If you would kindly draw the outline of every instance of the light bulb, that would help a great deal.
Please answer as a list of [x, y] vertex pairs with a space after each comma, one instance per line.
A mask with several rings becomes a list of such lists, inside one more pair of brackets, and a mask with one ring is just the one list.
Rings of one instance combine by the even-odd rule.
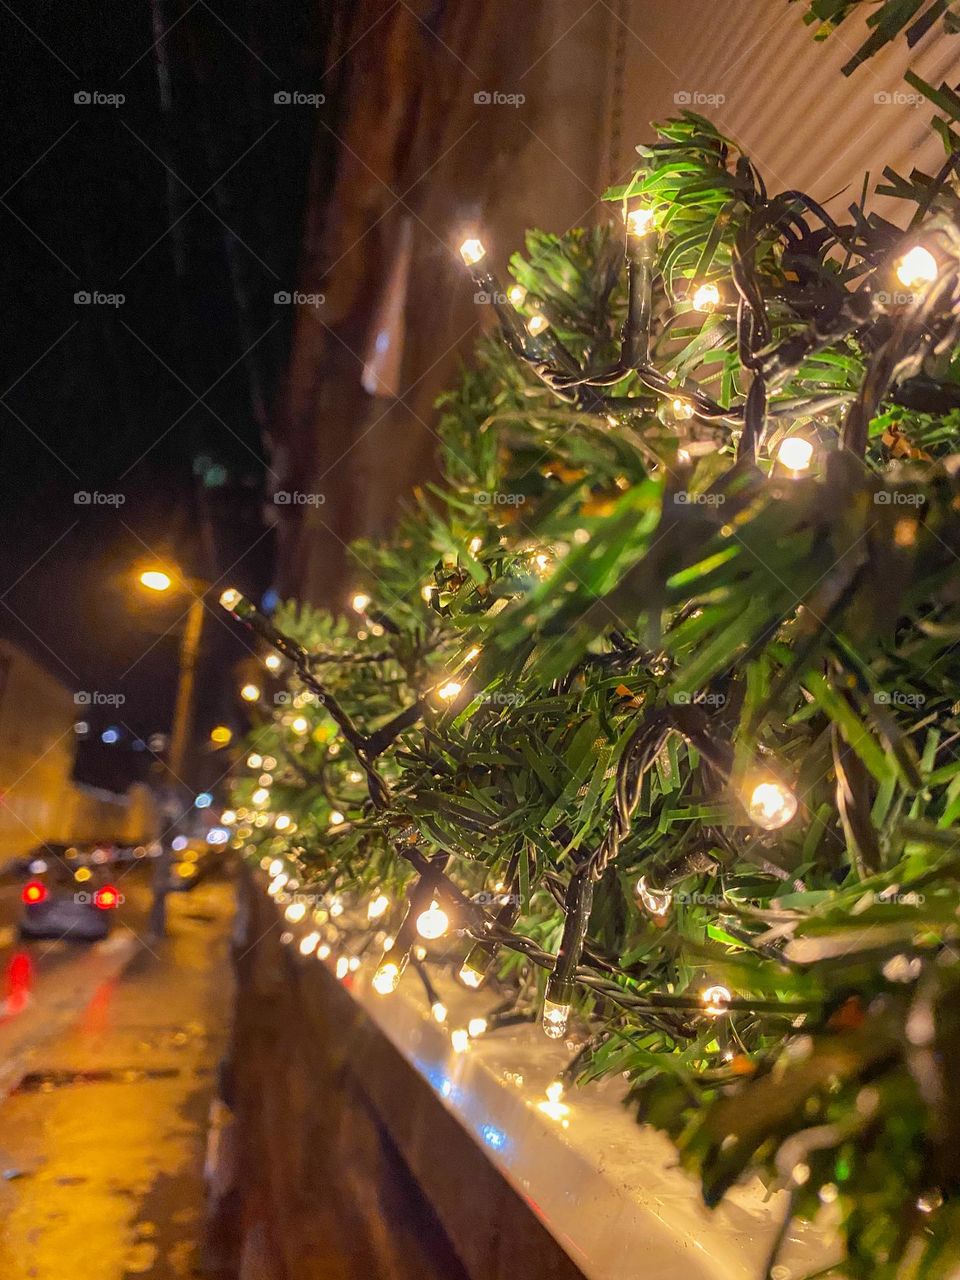
[[486, 1031], [488, 1026], [487, 1019], [483, 1017], [476, 1017], [469, 1020], [467, 1027], [468, 1034], [472, 1038], [478, 1038]]
[[449, 926], [449, 918], [435, 899], [429, 908], [419, 914], [416, 920], [416, 928], [419, 935], [428, 940], [436, 940], [445, 934]]
[[343, 914], [345, 909], [342, 899], [338, 896], [330, 900], [329, 909], [329, 913], [332, 918], [337, 918]]
[[798, 806], [797, 798], [791, 789], [775, 780], [766, 780], [756, 784], [751, 793], [747, 807], [750, 819], [765, 830], [775, 830], [785, 825], [795, 816]]
[[388, 909], [390, 904], [389, 898], [385, 894], [380, 893], [369, 902], [367, 909], [367, 916], [368, 920], [373, 921], [378, 919], [383, 916]]
[[292, 923], [296, 923], [303, 919], [306, 913], [306, 905], [301, 902], [294, 902], [287, 907], [284, 914], [287, 921]]
[[390, 994], [396, 990], [399, 984], [401, 975], [399, 965], [391, 961], [381, 963], [374, 976], [372, 983], [374, 990], [379, 994], [384, 996]]
[[349, 962], [346, 956], [342, 956], [337, 959], [335, 970], [336, 977], [341, 980], [345, 978], [349, 972]]
[[236, 822], [237, 816], [236, 811], [230, 809], [222, 810], [221, 817], [221, 824], [228, 826], [232, 825]]
[[269, 874], [273, 877], [280, 875], [284, 869], [284, 864], [282, 860], [279, 859], [275, 859], [269, 863]]
[[483, 538], [480, 536], [475, 536], [468, 542], [468, 550], [471, 555], [476, 555], [481, 549], [483, 545]]
[[371, 597], [365, 593], [358, 592], [353, 595], [351, 603], [353, 609], [357, 612], [361, 614], [365, 613], [371, 602]]
[[630, 234], [640, 237], [645, 235], [654, 229], [654, 210], [648, 207], [639, 207], [628, 212], [625, 219], [627, 228]]
[[568, 1004], [559, 1004], [549, 999], [545, 999], [542, 1014], [542, 1025], [544, 1033], [551, 1039], [561, 1039], [566, 1034], [569, 1017], [571, 1010]]
[[348, 967], [350, 972], [355, 972], [360, 969], [361, 963], [360, 958], [356, 956], [351, 956], [348, 962]]
[[314, 931], [304, 936], [299, 945], [299, 950], [301, 955], [306, 956], [310, 955], [316, 948], [320, 939], [320, 934]]
[[704, 1013], [712, 1017], [718, 1017], [728, 1012], [730, 1002], [732, 998], [731, 992], [722, 985], [713, 985], [706, 989], [701, 996]]
[[674, 398], [672, 402], [672, 410], [675, 418], [682, 420], [688, 420], [693, 417], [694, 411], [693, 405], [681, 398]]
[[457, 1028], [451, 1032], [451, 1042], [453, 1050], [458, 1054], [466, 1052], [469, 1046], [469, 1036], [467, 1030], [463, 1028]]
[[240, 690], [240, 695], [243, 700], [250, 702], [255, 702], [260, 698], [261, 692], [258, 686], [252, 683], [245, 683]]
[[564, 1095], [564, 1086], [561, 1081], [556, 1080], [547, 1085], [546, 1092], [547, 1099], [552, 1103], [557, 1103], [561, 1102]]
[[792, 471], [797, 472], [803, 471], [809, 468], [814, 452], [814, 446], [812, 442], [800, 436], [793, 436], [782, 441], [777, 452], [777, 459], [783, 466]]
[[549, 322], [545, 316], [539, 312], [535, 312], [529, 319], [526, 324], [527, 331], [532, 337], [536, 337], [549, 328]]
[[309, 723], [306, 718], [302, 716], [297, 716], [291, 723], [291, 728], [299, 735], [303, 735], [307, 733], [309, 727]]
[[322, 961], [327, 959], [330, 955], [331, 951], [330, 945], [323, 943], [318, 948], [316, 954], [318, 959]]
[[287, 814], [280, 814], [276, 817], [274, 825], [276, 830], [286, 830], [292, 826], [292, 818]]
[[692, 302], [695, 310], [703, 312], [710, 312], [720, 304], [720, 293], [716, 284], [706, 283], [699, 286], [693, 294]]
[[258, 769], [262, 766], [263, 762], [262, 756], [256, 753], [253, 753], [248, 756], [246, 763], [249, 768], [254, 769]]
[[461, 243], [459, 252], [465, 265], [472, 266], [480, 262], [486, 255], [486, 250], [478, 238], [468, 238]]
[[464, 657], [464, 662], [473, 662], [479, 657], [481, 650], [479, 646], [472, 646]]
[[254, 791], [251, 798], [253, 803], [258, 806], [266, 804], [269, 801], [270, 795], [268, 788], [261, 787]]
[[549, 572], [553, 565], [553, 557], [545, 552], [540, 552], [533, 556], [534, 564], [538, 572], [545, 575]]
[[426, 603], [430, 603], [436, 589], [434, 585], [429, 583], [422, 586], [420, 593], [421, 597]]
[[231, 587], [224, 590], [219, 597], [219, 602], [222, 607], [229, 611], [233, 611], [238, 603], [243, 599], [242, 594], [236, 589]]
[[474, 967], [469, 961], [465, 961], [460, 970], [458, 975], [461, 982], [466, 986], [472, 989], [479, 989], [483, 983], [485, 976], [484, 972]]
[[439, 1001], [435, 1001], [431, 1006], [431, 1012], [434, 1019], [438, 1024], [443, 1024], [446, 1020], [448, 1015], [448, 1011], [445, 1005]]
[[329, 824], [333, 826], [338, 826], [343, 824], [345, 820], [343, 813], [337, 810], [332, 810], [329, 816]]
[[437, 696], [444, 701], [451, 701], [457, 698], [462, 691], [463, 686], [459, 681], [453, 680], [449, 680], [437, 688]]
[[272, 672], [277, 672], [282, 664], [282, 659], [279, 654], [271, 653], [264, 658], [264, 664], [267, 669]]
[[651, 915], [662, 918], [668, 914], [672, 903], [673, 895], [671, 889], [658, 889], [647, 885], [644, 876], [640, 876], [637, 886], [637, 892], [645, 908]]
[[929, 250], [920, 245], [916, 245], [906, 252], [897, 262], [896, 273], [899, 280], [906, 288], [913, 289], [928, 285], [935, 281], [939, 270], [937, 260]]
[[272, 774], [264, 772], [258, 777], [258, 785], [261, 787], [268, 787], [272, 784], [273, 778]]
[[520, 307], [523, 303], [527, 295], [527, 290], [522, 286], [518, 284], [514, 284], [508, 291], [508, 299], [514, 307]]

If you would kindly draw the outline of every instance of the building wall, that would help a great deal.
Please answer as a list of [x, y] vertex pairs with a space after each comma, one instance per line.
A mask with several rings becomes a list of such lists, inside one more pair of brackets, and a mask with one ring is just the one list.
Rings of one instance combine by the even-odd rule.
[[[385, 534], [403, 495], [435, 469], [434, 400], [457, 376], [457, 364], [490, 318], [488, 307], [476, 306], [455, 251], [466, 227], [478, 229], [501, 271], [529, 225], [556, 231], [611, 216], [599, 199], [605, 187], [631, 171], [635, 145], [652, 137], [650, 123], [691, 107], [710, 117], [752, 155], [772, 189], [802, 186], [840, 213], [859, 195], [864, 170], [939, 168], [943, 149], [927, 126], [933, 110], [913, 103], [901, 76], [908, 63], [935, 83], [950, 76], [960, 42], [935, 29], [911, 52], [900, 39], [848, 79], [839, 70], [867, 33], [863, 19], [852, 19], [822, 45], [803, 22], [804, 6], [776, 0], [683, 0], [552, 0], [551, 5], [521, 6], [497, 0], [384, 8], [369, 1], [354, 5], [334, 54], [344, 107], [334, 125], [320, 124], [325, 141], [335, 131], [340, 157], [333, 189], [314, 189], [308, 212], [301, 288], [325, 294], [324, 306], [299, 308], [287, 381], [273, 421], [275, 487], [323, 493], [322, 505], [278, 508], [281, 592], [337, 605], [345, 599], [357, 570], [346, 547], [352, 537]], [[520, 105], [474, 101], [475, 93], [523, 95]], [[879, 203], [875, 207], [905, 224], [908, 212]]]

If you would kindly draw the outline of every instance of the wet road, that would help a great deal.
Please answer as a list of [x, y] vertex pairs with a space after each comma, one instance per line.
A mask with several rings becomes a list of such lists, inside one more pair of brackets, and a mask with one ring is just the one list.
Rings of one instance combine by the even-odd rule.
[[[183, 1280], [198, 1275], [208, 1114], [228, 1028], [231, 991], [228, 939], [233, 903], [229, 884], [216, 880], [169, 899], [169, 937], [161, 942], [145, 942], [150, 878], [139, 870], [123, 883], [126, 896], [109, 942], [87, 947], [32, 942], [28, 949], [36, 960], [36, 978], [28, 1010], [0, 1024], [0, 1073], [7, 1054], [20, 1053], [19, 1083], [0, 1105], [0, 1275], [5, 1280]], [[9, 928], [10, 895], [1, 894], [0, 928]], [[33, 1024], [41, 1034], [24, 1052], [22, 1041]], [[12, 940], [5, 943], [6, 968], [18, 950]]]

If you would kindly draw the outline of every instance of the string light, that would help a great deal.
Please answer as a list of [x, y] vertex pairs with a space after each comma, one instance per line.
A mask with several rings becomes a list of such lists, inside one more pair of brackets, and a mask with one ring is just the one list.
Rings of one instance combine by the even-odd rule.
[[711, 312], [720, 304], [720, 293], [716, 284], [710, 283], [704, 283], [695, 290], [692, 300], [694, 309], [701, 312]]
[[272, 783], [273, 779], [273, 775], [265, 772], [260, 775], [258, 779], [258, 785], [262, 787], [269, 787]]
[[908, 250], [897, 262], [896, 273], [900, 283], [910, 290], [929, 285], [935, 281], [939, 270], [937, 260], [931, 252], [920, 244]]
[[455, 1053], [461, 1054], [467, 1051], [469, 1044], [469, 1036], [467, 1030], [463, 1028], [457, 1028], [451, 1032], [451, 1044]]
[[486, 1032], [488, 1025], [487, 1019], [481, 1016], [470, 1019], [467, 1025], [467, 1029], [468, 1033], [471, 1038], [477, 1038]]
[[480, 240], [476, 238], [468, 238], [463, 241], [459, 251], [464, 264], [468, 266], [473, 266], [480, 262], [486, 255], [486, 251]]
[[246, 763], [249, 768], [254, 769], [258, 769], [262, 766], [263, 762], [262, 756], [256, 753], [251, 753], [247, 758]]
[[252, 803], [258, 806], [265, 805], [269, 800], [270, 796], [269, 789], [262, 787], [254, 791], [251, 797]]
[[431, 1013], [435, 1021], [441, 1025], [445, 1023], [448, 1015], [448, 1011], [445, 1005], [438, 1000], [432, 1003], [431, 1008]]
[[380, 919], [386, 912], [390, 905], [390, 900], [385, 894], [380, 893], [369, 902], [367, 909], [367, 916], [368, 920], [373, 921]]
[[281, 813], [277, 816], [274, 823], [275, 829], [279, 831], [294, 830], [295, 826], [290, 815]]
[[316, 948], [320, 940], [320, 935], [315, 930], [304, 936], [299, 945], [300, 954], [304, 956], [309, 956]]
[[792, 472], [799, 472], [807, 470], [810, 466], [814, 451], [814, 446], [812, 442], [800, 436], [793, 436], [782, 441], [777, 452], [777, 461]]
[[337, 810], [332, 810], [329, 816], [329, 824], [332, 826], [337, 826], [342, 825], [345, 821], [345, 817], [343, 813]]
[[514, 284], [508, 291], [508, 298], [513, 306], [519, 308], [525, 300], [527, 295], [527, 289], [518, 284]]
[[436, 589], [433, 584], [425, 584], [421, 589], [420, 594], [425, 603], [430, 603]]
[[419, 935], [428, 940], [436, 940], [445, 934], [449, 926], [449, 917], [435, 899], [428, 909], [420, 913], [416, 920], [416, 928]]
[[238, 603], [243, 599], [242, 594], [236, 589], [231, 587], [224, 590], [219, 597], [219, 603], [227, 611], [233, 611]]
[[231, 809], [222, 810], [221, 817], [221, 823], [226, 826], [233, 825], [237, 819], [237, 812]]
[[357, 613], [361, 614], [365, 613], [371, 602], [371, 597], [365, 593], [358, 592], [353, 595], [351, 602], [352, 607]]
[[625, 219], [627, 229], [630, 234], [639, 237], [649, 234], [654, 228], [655, 213], [652, 208], [644, 206], [636, 208], [627, 212]]
[[282, 664], [282, 658], [277, 653], [269, 653], [264, 659], [264, 666], [270, 671], [275, 673], [279, 670]]
[[457, 698], [462, 691], [463, 686], [458, 680], [450, 679], [436, 689], [437, 697], [444, 701], [452, 701]]
[[399, 965], [392, 961], [387, 961], [380, 964], [372, 981], [373, 987], [377, 994], [385, 996], [394, 992], [400, 983], [401, 971]]
[[343, 915], [345, 908], [342, 900], [338, 895], [330, 900], [329, 909], [329, 913], [332, 918], [337, 918]]
[[299, 735], [305, 735], [309, 728], [309, 722], [304, 716], [297, 716], [291, 723], [291, 728]]
[[549, 328], [549, 322], [545, 316], [539, 312], [535, 312], [528, 320], [526, 324], [526, 329], [531, 337], [536, 337]]
[[672, 904], [673, 896], [671, 889], [661, 889], [653, 888], [647, 885], [645, 877], [641, 876], [636, 887], [637, 893], [643, 905], [651, 915], [661, 918], [665, 917], [668, 913]]
[[318, 948], [316, 954], [318, 959], [322, 961], [327, 959], [331, 953], [331, 947], [326, 943], [322, 943]]
[[463, 964], [458, 975], [461, 982], [466, 986], [475, 990], [480, 988], [485, 979], [485, 972], [475, 967], [468, 959]]
[[542, 1025], [544, 1033], [551, 1039], [561, 1039], [566, 1034], [568, 1022], [571, 1011], [570, 1005], [564, 1004], [559, 1004], [549, 999], [544, 1000], [542, 1015]]
[[771, 779], [758, 782], [753, 786], [747, 806], [748, 813], [752, 821], [765, 830], [775, 830], [785, 825], [795, 816], [798, 806], [797, 797], [790, 788], [775, 780]]
[[349, 974], [349, 962], [346, 956], [342, 956], [336, 961], [335, 972], [337, 979], [342, 980]]
[[561, 1081], [555, 1080], [546, 1086], [546, 1100], [538, 1103], [538, 1109], [552, 1119], [567, 1127], [570, 1108], [563, 1100], [564, 1092], [564, 1087]]
[[286, 920], [292, 923], [296, 923], [302, 920], [306, 913], [306, 905], [301, 902], [294, 902], [287, 907], [284, 913]]
[[240, 695], [242, 699], [248, 702], [255, 702], [259, 700], [261, 692], [258, 686], [251, 682], [243, 685], [240, 690]]
[[692, 418], [694, 414], [693, 404], [681, 398], [674, 398], [672, 402], [672, 409], [674, 417], [679, 420], [688, 420]]
[[269, 863], [269, 874], [273, 877], [279, 876], [284, 871], [284, 862], [280, 859], [275, 859]]
[[721, 985], [712, 985], [703, 991], [701, 998], [703, 1005], [703, 1011], [707, 1016], [718, 1017], [728, 1012], [730, 1002], [732, 998], [731, 992], [725, 987]]

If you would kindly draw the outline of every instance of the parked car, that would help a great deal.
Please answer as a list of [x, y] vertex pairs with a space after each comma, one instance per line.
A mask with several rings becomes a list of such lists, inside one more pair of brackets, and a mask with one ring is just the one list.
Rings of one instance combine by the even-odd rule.
[[102, 940], [109, 934], [110, 912], [120, 905], [123, 897], [114, 886], [107, 884], [96, 887], [81, 887], [74, 880], [61, 884], [36, 877], [25, 884], [21, 893], [22, 908], [18, 924], [19, 937], [24, 941], [44, 939], [89, 942]]

